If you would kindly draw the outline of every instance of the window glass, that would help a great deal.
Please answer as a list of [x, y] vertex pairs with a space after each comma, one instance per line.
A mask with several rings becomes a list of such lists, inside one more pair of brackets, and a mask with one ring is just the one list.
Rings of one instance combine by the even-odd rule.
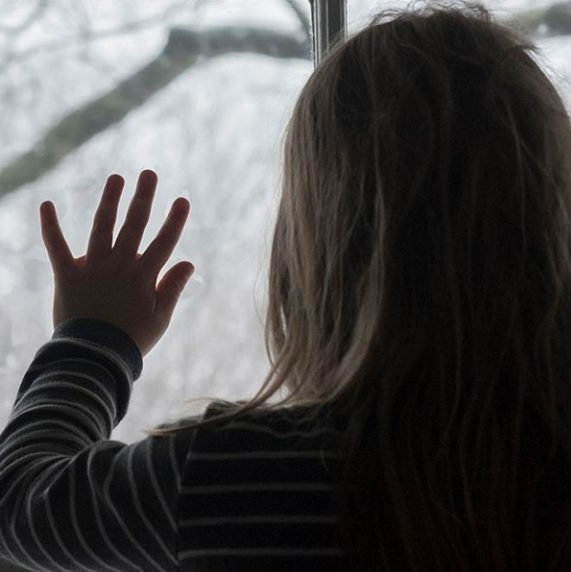
[[46, 199], [54, 202], [62, 228], [75, 258], [85, 253], [91, 222], [107, 176], [118, 172], [126, 180], [115, 229], [115, 238], [123, 221], [140, 171], [150, 167], [159, 177], [153, 212], [138, 252], [143, 252], [157, 233], [174, 198], [184, 196], [192, 203], [191, 213], [180, 242], [160, 276], [181, 259], [192, 261], [196, 271], [181, 297], [167, 333], [145, 358], [143, 373], [135, 385], [128, 414], [111, 437], [128, 443], [144, 438], [143, 429], [181, 416], [189, 410], [183, 400], [207, 395], [239, 400], [254, 395], [269, 368], [263, 341], [266, 271], [279, 183], [280, 140], [291, 106], [313, 68], [309, 30], [309, 3], [274, 0], [160, 1], [70, 0], [2, 0], [0, 30], [0, 131], [3, 135], [0, 154], [0, 427], [4, 427], [22, 379], [37, 349], [51, 337], [53, 288], [51, 267], [40, 234], [39, 204]]
[[[38, 348], [52, 336], [53, 275], [40, 234], [39, 203], [52, 200], [73, 255], [84, 255], [93, 215], [107, 176], [117, 172], [126, 179], [115, 230], [121, 226], [140, 171], [150, 167], [160, 176], [153, 211], [139, 251], [144, 251], [160, 227], [175, 197], [186, 196], [193, 207], [180, 242], [163, 272], [180, 260], [191, 260], [196, 270], [181, 298], [168, 331], [145, 359], [143, 373], [135, 385], [128, 414], [111, 436], [128, 443], [144, 438], [143, 429], [193, 412], [183, 400], [203, 396], [239, 399], [251, 397], [259, 388], [269, 368], [263, 340], [268, 260], [280, 182], [280, 149], [282, 133], [296, 97], [313, 69], [309, 32], [310, 9], [308, 0], [136, 0], [52, 0], [0, 0], [0, 88], [2, 145], [0, 153], [0, 428], [5, 425], [23, 376]], [[542, 63], [570, 105], [571, 99], [571, 4], [539, 0], [484, 1], [498, 17], [528, 25], [541, 48]], [[349, 0], [348, 5], [348, 32], [359, 30], [379, 8], [405, 6], [399, 1]]]

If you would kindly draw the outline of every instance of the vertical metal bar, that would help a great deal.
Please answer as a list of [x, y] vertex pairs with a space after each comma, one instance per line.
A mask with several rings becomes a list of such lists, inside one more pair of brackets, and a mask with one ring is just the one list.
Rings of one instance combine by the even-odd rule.
[[334, 44], [338, 41], [343, 41], [347, 35], [346, 0], [309, 0], [311, 7], [311, 11], [313, 34], [314, 65], [318, 66]]

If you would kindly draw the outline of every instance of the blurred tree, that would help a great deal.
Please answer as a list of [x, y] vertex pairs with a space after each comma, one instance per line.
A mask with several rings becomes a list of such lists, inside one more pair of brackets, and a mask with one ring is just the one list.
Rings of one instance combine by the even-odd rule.
[[[0, 170], [0, 196], [7, 194], [39, 178], [55, 166], [67, 155], [97, 134], [123, 119], [130, 111], [142, 105], [153, 95], [195, 64], [198, 60], [210, 59], [230, 53], [255, 53], [277, 58], [292, 58], [311, 59], [310, 23], [306, 14], [294, 0], [283, 0], [300, 22], [300, 33], [289, 35], [279, 31], [241, 25], [218, 27], [204, 30], [176, 27], [169, 31], [168, 40], [162, 52], [153, 60], [124, 80], [107, 93], [95, 99], [66, 115], [43, 135], [32, 149], [15, 158]], [[45, 0], [40, 0], [25, 22], [15, 28], [3, 30], [9, 34], [16, 34], [42, 16], [47, 4]], [[127, 23], [128, 30], [139, 28], [148, 22]]]
[[[94, 136], [121, 120], [132, 110], [142, 105], [153, 95], [195, 64], [199, 59], [208, 59], [230, 53], [250, 52], [277, 58], [311, 58], [310, 22], [306, 5], [303, 10], [297, 0], [283, 0], [300, 23], [299, 33], [289, 35], [275, 30], [241, 26], [227, 26], [204, 30], [176, 27], [170, 30], [167, 43], [161, 53], [152, 61], [122, 81], [107, 93], [69, 113], [49, 129], [38, 141], [34, 147], [14, 159], [0, 170], [0, 196], [7, 194], [39, 178], [55, 166], [67, 155]], [[571, 0], [569, 1], [515, 14], [509, 23], [534, 34], [571, 35]], [[20, 33], [44, 15], [48, 6], [47, 0], [38, 0], [27, 18], [17, 27], [0, 29], [10, 36]], [[113, 30], [105, 34], [133, 31], [150, 24], [148, 20], [129, 22], [119, 30]], [[176, 11], [184, 3], [177, 2], [168, 6], [167, 11]], [[21, 57], [30, 56], [29, 52], [17, 55]]]
[[552, 36], [571, 35], [571, 0], [565, 2], [561, 2], [542, 7], [516, 13], [510, 21], [511, 23], [523, 28], [530, 33], [543, 36]]

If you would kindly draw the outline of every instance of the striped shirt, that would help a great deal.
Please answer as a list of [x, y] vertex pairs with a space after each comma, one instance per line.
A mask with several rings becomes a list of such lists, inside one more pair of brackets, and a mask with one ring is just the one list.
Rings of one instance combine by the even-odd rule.
[[[125, 417], [133, 384], [142, 373], [142, 356], [135, 342], [122, 330], [107, 322], [82, 318], [69, 320], [57, 326], [51, 339], [38, 350], [20, 385], [8, 423], [0, 435], [0, 558], [31, 571], [249, 571], [344, 570], [342, 552], [334, 539], [336, 516], [333, 486], [337, 455], [332, 444], [338, 428], [311, 429], [307, 421], [300, 421], [298, 408], [248, 414], [215, 427], [187, 431], [164, 438], [151, 436], [130, 445], [109, 439], [113, 428]], [[222, 405], [213, 402], [203, 415], [212, 416]]]

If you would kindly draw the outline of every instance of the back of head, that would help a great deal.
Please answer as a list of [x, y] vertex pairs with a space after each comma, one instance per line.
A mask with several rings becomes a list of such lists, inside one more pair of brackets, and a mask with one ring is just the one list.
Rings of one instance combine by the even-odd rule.
[[357, 570], [517, 571], [571, 570], [571, 500], [568, 495], [571, 459], [571, 125], [561, 98], [532, 57], [535, 48], [520, 34], [494, 22], [482, 5], [445, 6], [432, 2], [428, 8], [383, 13], [328, 56], [314, 72], [300, 95], [286, 134], [283, 189], [272, 250], [267, 333], [277, 359], [273, 392], [284, 383], [291, 389], [291, 402], [329, 401], [347, 416], [346, 461], [341, 489], [344, 537]]

